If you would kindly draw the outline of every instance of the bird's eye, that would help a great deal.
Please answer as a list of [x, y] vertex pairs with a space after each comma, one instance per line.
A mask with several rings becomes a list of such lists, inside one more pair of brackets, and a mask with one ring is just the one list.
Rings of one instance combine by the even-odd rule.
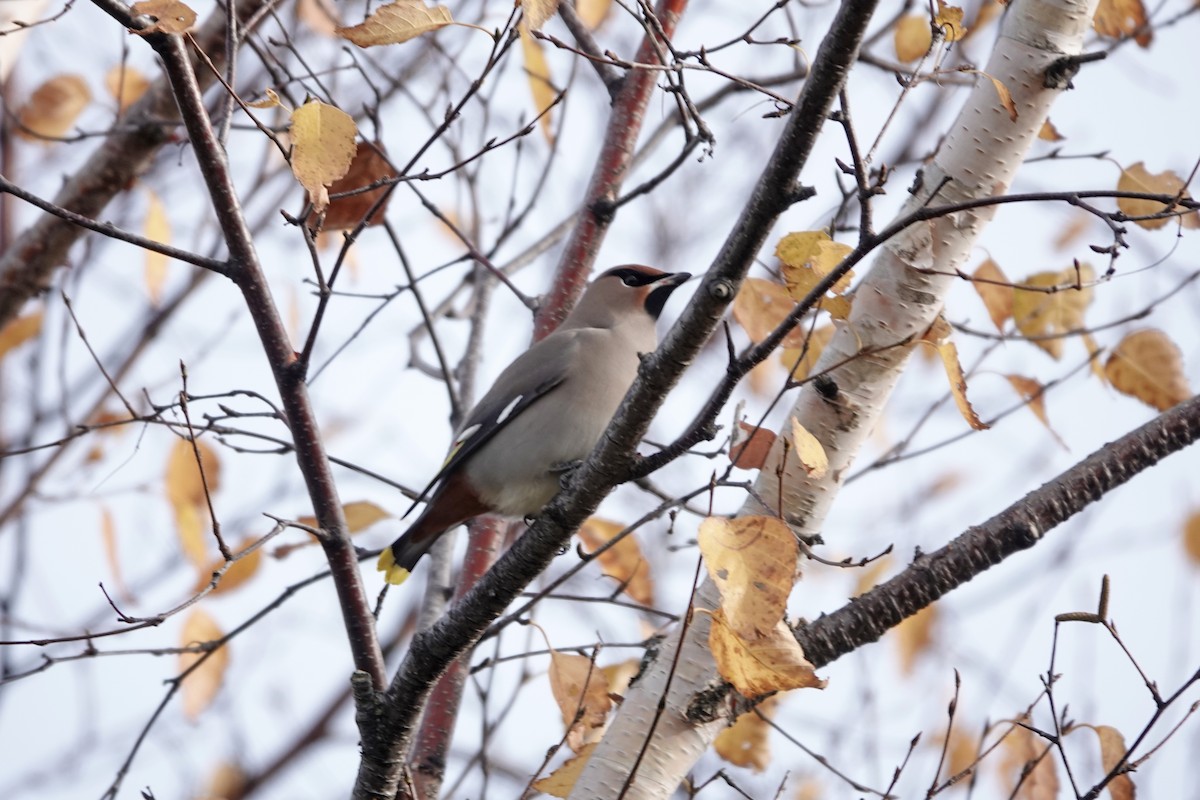
[[632, 273], [627, 273], [623, 275], [621, 279], [624, 285], [629, 286], [633, 286], [640, 285], [638, 281], [637, 276]]

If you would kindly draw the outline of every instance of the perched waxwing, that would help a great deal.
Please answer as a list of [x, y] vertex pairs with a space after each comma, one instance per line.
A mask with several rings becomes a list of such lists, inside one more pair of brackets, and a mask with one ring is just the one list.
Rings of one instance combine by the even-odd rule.
[[608, 270], [589, 285], [577, 305], [556, 330], [512, 362], [468, 415], [456, 435], [443, 466], [414, 504], [428, 497], [427, 506], [405, 533], [382, 552], [377, 565], [389, 583], [400, 584], [441, 534], [457, 525], [487, 512], [516, 518], [537, 514], [559, 490], [562, 471], [586, 457], [595, 446], [637, 374], [640, 354], [657, 348], [656, 321], [671, 292], [691, 276], [686, 273], [667, 273], [647, 266], [628, 265]]

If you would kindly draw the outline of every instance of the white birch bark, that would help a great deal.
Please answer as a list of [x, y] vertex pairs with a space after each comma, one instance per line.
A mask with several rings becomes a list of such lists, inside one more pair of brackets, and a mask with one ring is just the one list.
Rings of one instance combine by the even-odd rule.
[[[914, 345], [941, 309], [946, 292], [993, 213], [993, 207], [959, 212], [911, 226], [880, 249], [857, 292], [848, 325], [840, 326], [813, 372], [847, 361], [831, 374], [839, 392], [832, 401], [809, 389], [801, 392], [791, 413], [824, 445], [831, 467], [822, 479], [810, 479], [792, 458], [778, 480], [774, 466], [782, 454], [778, 446], [755, 482], [757, 495], [783, 512], [797, 533], [818, 533], [848, 468], [877, 421]], [[1062, 57], [1079, 54], [1098, 0], [1023, 0], [1011, 6], [985, 72], [1003, 83], [1011, 93], [1019, 116], [1012, 121], [990, 79], [981, 75], [934, 161], [925, 168], [921, 187], [907, 202], [900, 219], [919, 208], [998, 196], [1007, 190], [1060, 90], [1045, 87], [1046, 68]], [[622, 797], [631, 800], [669, 797], [728, 720], [723, 714], [707, 722], [702, 693], [719, 682], [708, 647], [708, 614], [698, 613], [684, 634], [681, 653], [675, 659], [676, 633], [626, 697], [616, 718], [577, 782], [570, 798], [592, 799], [617, 797], [644, 748], [634, 781]], [[697, 593], [696, 606], [710, 610], [720, 601], [715, 588], [707, 579]], [[743, 506], [741, 514], [765, 513], [752, 499]], [[665, 709], [658, 715], [658, 704], [665, 695]]]

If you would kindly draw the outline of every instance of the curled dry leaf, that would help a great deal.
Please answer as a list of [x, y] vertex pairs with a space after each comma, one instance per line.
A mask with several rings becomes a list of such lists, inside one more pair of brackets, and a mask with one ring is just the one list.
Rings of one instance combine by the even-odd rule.
[[1034, 344], [1056, 359], [1061, 357], [1063, 350], [1062, 335], [1083, 329], [1085, 312], [1092, 302], [1094, 292], [1090, 284], [1094, 279], [1094, 272], [1089, 264], [1080, 265], [1057, 271], [1046, 271], [1033, 274], [1020, 283], [1021, 288], [1014, 289], [1013, 319], [1018, 331], [1032, 339]]
[[118, 64], [109, 70], [105, 76], [105, 87], [112, 97], [117, 101], [119, 110], [124, 111], [143, 96], [150, 86], [150, 80], [138, 70], [126, 64]]
[[784, 347], [780, 355], [780, 360], [784, 367], [791, 372], [791, 378], [796, 381], [801, 381], [808, 378], [825, 348], [831, 340], [835, 331], [831, 324], [814, 329], [800, 345], [795, 347]]
[[1110, 38], [1124, 38], [1132, 35], [1139, 46], [1146, 48], [1152, 42], [1153, 32], [1147, 23], [1148, 19], [1142, 0], [1100, 0], [1093, 18], [1093, 26], [1099, 35]]
[[599, 742], [594, 742], [585, 746], [574, 756], [562, 764], [547, 777], [539, 779], [533, 783], [533, 788], [537, 791], [554, 797], [563, 798], [569, 797], [575, 784], [578, 779], [596, 747]]
[[743, 421], [739, 421], [734, 432], [734, 438], [730, 448], [732, 466], [742, 469], [753, 470], [761, 469], [776, 438], [776, 434], [768, 429], [752, 425]]
[[1028, 408], [1065, 449], [1066, 445], [1049, 423], [1045, 405], [1044, 387], [1038, 380], [1019, 375], [1009, 374], [1004, 376], [1008, 381], [1013, 389], [1025, 400]]
[[[229, 659], [228, 645], [206, 654], [202, 652], [183, 652], [179, 658], [179, 669], [182, 674], [203, 658], [203, 662], [184, 678], [181, 687], [184, 714], [193, 721], [211, 705], [222, 685]], [[180, 640], [181, 646], [186, 647], [213, 642], [222, 638], [224, 634], [213, 618], [200, 608], [194, 608], [184, 623]]]
[[959, 41], [967, 35], [968, 31], [963, 22], [963, 9], [947, 4], [942, 0], [938, 0], [938, 10], [935, 16], [934, 24], [941, 29], [946, 41], [951, 42]]
[[11, 351], [34, 337], [40, 332], [43, 319], [43, 310], [38, 310], [17, 318], [0, 328], [0, 360]]
[[750, 768], [757, 772], [762, 772], [769, 766], [771, 757], [769, 740], [770, 726], [767, 720], [773, 715], [778, 702], [778, 696], [773, 696], [760, 703], [756, 708], [739, 715], [733, 724], [720, 732], [715, 739], [713, 744], [714, 750], [720, 757], [736, 766]]
[[987, 430], [990, 426], [981, 420], [971, 405], [966, 395], [967, 383], [958, 356], [957, 349], [951, 337], [951, 328], [940, 313], [935, 322], [926, 333], [923, 341], [931, 343], [940, 357], [957, 409], [970, 426], [976, 430]]
[[1012, 284], [997, 263], [989, 258], [980, 264], [972, 274], [972, 285], [982, 300], [994, 325], [998, 330], [1002, 330], [1006, 321], [1012, 317], [1014, 297]]
[[753, 698], [772, 692], [803, 688], [824, 688], [826, 682], [816, 676], [813, 666], [805, 658], [802, 650], [785, 622], [781, 620], [765, 635], [742, 637], [728, 623], [722, 611], [718, 610], [713, 616], [709, 639], [709, 645], [719, 673], [744, 697]]
[[902, 17], [897, 23], [894, 29], [894, 46], [897, 57], [902, 63], [909, 63], [925, 55], [932, 45], [932, 34], [929, 17], [924, 14], [915, 14]]
[[795, 418], [791, 417], [791, 438], [795, 456], [807, 474], [814, 479], [819, 479], [825, 475], [829, 467], [828, 457], [820, 441]]
[[[653, 584], [648, 566], [635, 536], [631, 532], [597, 557], [601, 570], [624, 586], [623, 591], [634, 601], [648, 606], [653, 605]], [[579, 527], [578, 534], [588, 552], [593, 552], [611, 540], [625, 529], [626, 525], [592, 516]]]
[[[1139, 162], [1122, 171], [1117, 186], [1118, 191], [1189, 197], [1183, 190], [1185, 186], [1184, 181], [1172, 171], [1166, 171], [1156, 174], [1149, 173], [1143, 162]], [[1172, 221], [1173, 217], [1164, 214], [1170, 207], [1154, 200], [1117, 197], [1117, 204], [1120, 211], [1132, 218], [1134, 223], [1145, 229], [1152, 230], [1162, 228]], [[1198, 212], [1192, 212], [1185, 216], [1191, 219]]]
[[311, 100], [292, 112], [290, 129], [292, 140], [291, 163], [293, 174], [310, 195], [315, 212], [321, 214], [329, 204], [328, 186], [346, 175], [357, 150], [355, 140], [357, 133], [356, 125], [352, 117], [335, 107], [316, 100]]
[[[1006, 789], [1011, 787], [1011, 796], [1016, 800], [1056, 800], [1059, 796], [1059, 784], [1053, 752], [1053, 744], [1045, 743], [1028, 728], [1014, 726], [1003, 738], [1005, 756], [1001, 764], [1001, 769], [1008, 779]], [[1028, 723], [1027, 717], [1020, 721]]]
[[549, 68], [541, 43], [535, 39], [525, 26], [520, 26], [520, 35], [524, 58], [526, 75], [528, 79], [536, 113], [540, 115], [539, 124], [545, 139], [552, 144], [554, 140], [551, 116], [549, 110], [558, 97], [558, 91], [553, 85]]
[[1014, 122], [1018, 119], [1019, 115], [1012, 96], [1011, 92], [1003, 82], [983, 71], [970, 69], [963, 70], [963, 71], [975, 73], [983, 76], [990, 80], [998, 96], [1001, 105], [1008, 114], [1010, 120]]
[[175, 34], [182, 33], [192, 28], [196, 20], [196, 12], [179, 0], [145, 0], [131, 5], [131, 11], [135, 16], [146, 15], [156, 18], [155, 23], [135, 32], [143, 35], [152, 33]]
[[[779, 325], [796, 305], [786, 287], [773, 281], [751, 277], [744, 280], [734, 301], [732, 313], [735, 320], [743, 328], [754, 343], [760, 343]], [[803, 340], [797, 337], [797, 331], [793, 330], [784, 340], [785, 344], [797, 345]]]
[[590, 659], [580, 654], [561, 653], [551, 649], [551, 665], [549, 677], [552, 692], [568, 732], [567, 741], [572, 750], [579, 753], [585, 744], [590, 743], [593, 733], [603, 726], [613, 702], [609, 695], [608, 683], [601, 668]]
[[733, 519], [709, 517], [700, 524], [698, 542], [708, 573], [720, 591], [725, 620], [740, 634], [749, 637], [768, 634], [782, 618], [794, 580], [798, 554], [798, 546], [795, 535], [782, 520], [766, 516], [746, 516]]
[[[1087, 728], [1095, 732], [1098, 739], [1101, 763], [1105, 774], [1112, 772], [1125, 758], [1127, 749], [1123, 735], [1115, 728], [1105, 725], [1096, 725], [1082, 724], [1072, 729]], [[1116, 776], [1108, 783], [1107, 788], [1112, 800], [1133, 800], [1136, 796], [1136, 789], [1129, 774], [1121, 774]]]
[[62, 137], [72, 129], [79, 116], [91, 101], [91, 93], [86, 81], [82, 76], [74, 74], [63, 74], [49, 79], [39, 86], [17, 113], [18, 124], [14, 132], [21, 138], [32, 141], [43, 141], [48, 138]]
[[1189, 387], [1184, 373], [1182, 355], [1177, 345], [1162, 331], [1155, 329], [1143, 329], [1129, 334], [1116, 346], [1105, 365], [1105, 375], [1113, 387], [1122, 393], [1133, 397], [1160, 411], [1164, 411], [1191, 397], [1193, 393]]
[[337, 27], [336, 35], [364, 48], [381, 45], [403, 43], [426, 33], [440, 29], [454, 23], [450, 11], [444, 6], [427, 7], [422, 0], [397, 0], [378, 8], [362, 23], [348, 27]]

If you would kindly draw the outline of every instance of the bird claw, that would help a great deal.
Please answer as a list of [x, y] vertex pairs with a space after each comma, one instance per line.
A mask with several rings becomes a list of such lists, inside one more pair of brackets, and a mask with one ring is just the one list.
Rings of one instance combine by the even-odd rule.
[[579, 469], [582, 464], [582, 460], [571, 460], [573, 461], [562, 462], [551, 465], [550, 472], [559, 476], [559, 484], [560, 490], [566, 490], [568, 487], [575, 472]]

